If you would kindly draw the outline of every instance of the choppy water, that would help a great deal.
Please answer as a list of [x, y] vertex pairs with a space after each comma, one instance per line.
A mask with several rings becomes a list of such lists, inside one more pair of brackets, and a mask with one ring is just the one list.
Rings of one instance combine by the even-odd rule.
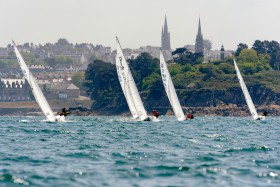
[[124, 117], [69, 117], [73, 122], [61, 123], [47, 123], [41, 121], [42, 117], [0, 117], [0, 186], [118, 186], [122, 187], [129, 186], [269, 186], [280, 186], [280, 118], [269, 118], [265, 121], [253, 121], [249, 118], [221, 117], [198, 117], [191, 121], [177, 122], [174, 117], [161, 117], [162, 121], [157, 123], [147, 122], [136, 122]]

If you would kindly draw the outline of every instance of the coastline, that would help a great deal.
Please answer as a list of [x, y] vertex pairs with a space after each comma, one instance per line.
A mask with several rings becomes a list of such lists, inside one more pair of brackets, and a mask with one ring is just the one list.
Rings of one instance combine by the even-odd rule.
[[[248, 110], [247, 106], [239, 107], [233, 103], [228, 105], [222, 105], [214, 107], [183, 107], [185, 113], [190, 113], [196, 116], [241, 116], [239, 117], [246, 116], [250, 116], [249, 110]], [[9, 116], [32, 116], [43, 115], [39, 107], [35, 101], [29, 102], [0, 102], [0, 115]], [[130, 116], [129, 111], [120, 113], [107, 113], [105, 114], [101, 111], [93, 111], [90, 109], [90, 103], [87, 102], [82, 105], [73, 104], [73, 101], [51, 101], [50, 104], [53, 109], [55, 113], [59, 111], [64, 107], [70, 108], [72, 107], [71, 115], [78, 116], [114, 116], [118, 115], [123, 116]], [[280, 105], [262, 105], [255, 107], [260, 115], [263, 111], [268, 111], [268, 116], [280, 116]], [[174, 115], [171, 109], [168, 110], [163, 112], [159, 111], [161, 115]], [[84, 108], [86, 110], [80, 110]]]

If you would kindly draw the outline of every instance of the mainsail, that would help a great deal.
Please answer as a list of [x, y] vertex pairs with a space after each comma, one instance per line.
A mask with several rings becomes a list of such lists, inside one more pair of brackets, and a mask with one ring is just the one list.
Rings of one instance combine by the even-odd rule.
[[242, 90], [245, 97], [246, 102], [248, 106], [250, 112], [253, 118], [254, 119], [258, 119], [259, 117], [256, 110], [255, 106], [248, 91], [247, 87], [243, 79], [239, 69], [235, 60], [234, 61], [234, 65], [238, 79]]
[[51, 108], [50, 107], [47, 101], [37, 83], [35, 79], [30, 71], [27, 66], [17, 48], [14, 42], [14, 48], [16, 56], [21, 68], [25, 78], [28, 82], [31, 88], [33, 94], [39, 106], [46, 117], [48, 121], [56, 121], [56, 119]]
[[117, 37], [116, 36], [117, 50], [116, 61], [116, 65], [119, 81], [128, 104], [130, 110], [133, 117], [135, 118], [139, 118], [140, 120], [144, 120], [148, 118], [147, 112], [146, 111], [144, 107], [137, 88], [133, 78], [129, 67], [123, 54], [122, 49], [119, 42]]
[[177, 96], [176, 91], [173, 84], [171, 77], [166, 64], [165, 60], [161, 51], [160, 52], [160, 66], [162, 79], [165, 90], [171, 105], [176, 117], [178, 121], [182, 121], [186, 119], [184, 115], [183, 111]]

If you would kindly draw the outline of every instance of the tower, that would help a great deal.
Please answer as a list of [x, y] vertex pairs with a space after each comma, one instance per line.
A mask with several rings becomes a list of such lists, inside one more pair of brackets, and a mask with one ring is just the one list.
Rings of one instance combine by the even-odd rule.
[[220, 55], [220, 59], [223, 61], [225, 58], [225, 50], [223, 45], [221, 46]]
[[168, 31], [167, 20], [166, 15], [165, 17], [165, 21], [163, 29], [162, 27], [161, 43], [161, 49], [164, 50], [171, 51], [170, 36], [170, 32]]
[[203, 36], [201, 31], [201, 27], [200, 18], [199, 19], [198, 32], [196, 37], [195, 48], [195, 53], [203, 53], [204, 49], [204, 43]]

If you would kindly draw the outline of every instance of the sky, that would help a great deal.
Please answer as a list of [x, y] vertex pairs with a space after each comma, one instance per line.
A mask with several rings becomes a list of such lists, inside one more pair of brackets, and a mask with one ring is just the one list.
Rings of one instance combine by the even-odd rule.
[[175, 49], [188, 44], [194, 44], [198, 26], [198, 19], [201, 18], [202, 31], [204, 39], [209, 39], [213, 44], [213, 49], [219, 49], [223, 43], [226, 50], [236, 50], [238, 43], [246, 43], [250, 48], [255, 40], [275, 40], [280, 42], [280, 0], [0, 0], [0, 47], [6, 47], [14, 39], [18, 45], [27, 42], [32, 42], [36, 44], [54, 43], [60, 38], [65, 38], [72, 43], [91, 43], [95, 45], [99, 44], [116, 48], [115, 36], [117, 35], [123, 48], [131, 48], [135, 49], [145, 45], [157, 46], [161, 46], [161, 30], [164, 23], [164, 18], [166, 14], [171, 38], [171, 48]]

